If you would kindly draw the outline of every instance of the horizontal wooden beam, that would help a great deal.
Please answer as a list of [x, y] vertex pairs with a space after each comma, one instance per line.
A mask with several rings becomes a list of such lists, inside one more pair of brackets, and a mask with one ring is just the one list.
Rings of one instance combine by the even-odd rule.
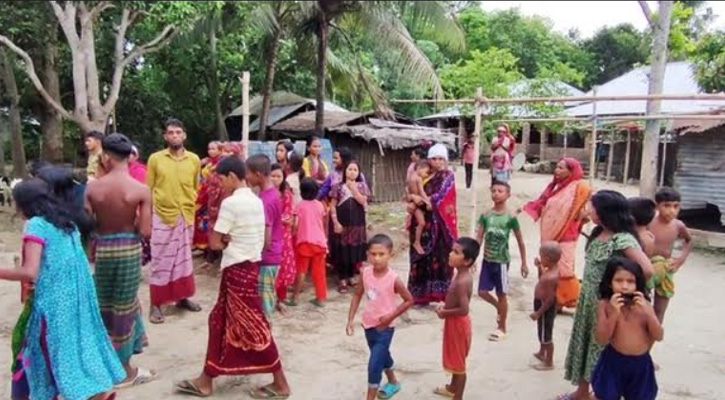
[[[725, 100], [725, 94], [664, 94], [662, 95], [631, 95], [609, 96], [564, 96], [542, 97], [493, 98], [480, 98], [481, 102], [485, 104], [505, 104], [526, 103], [549, 102], [584, 102], [617, 101], [667, 100]], [[476, 99], [470, 98], [462, 99], [393, 99], [388, 101], [391, 103], [397, 103], [401, 104], [408, 103], [435, 104], [472, 104], [476, 103]]]

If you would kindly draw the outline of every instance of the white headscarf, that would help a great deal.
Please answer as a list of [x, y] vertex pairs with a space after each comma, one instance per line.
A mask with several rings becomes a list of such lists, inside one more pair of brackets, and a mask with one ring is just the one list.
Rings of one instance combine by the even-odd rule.
[[442, 158], [447, 161], [448, 161], [448, 150], [444, 145], [439, 143], [431, 147], [428, 152], [428, 157], [429, 159], [434, 158]]

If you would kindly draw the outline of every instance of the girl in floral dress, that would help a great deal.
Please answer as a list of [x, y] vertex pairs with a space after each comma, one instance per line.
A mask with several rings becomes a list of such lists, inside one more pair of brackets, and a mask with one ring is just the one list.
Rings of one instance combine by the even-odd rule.
[[589, 238], [586, 250], [586, 262], [580, 296], [578, 302], [565, 363], [565, 378], [578, 387], [574, 393], [558, 396], [562, 400], [590, 400], [589, 386], [593, 370], [604, 347], [597, 344], [595, 337], [595, 329], [597, 322], [598, 289], [608, 261], [612, 256], [621, 255], [639, 264], [648, 279], [652, 275], [653, 269], [651, 263], [641, 248], [633, 219], [630, 213], [627, 200], [621, 193], [605, 190], [595, 193], [588, 206], [591, 220], [596, 225]]
[[277, 308], [280, 309], [280, 305], [286, 300], [288, 288], [293, 285], [297, 274], [293, 235], [293, 219], [294, 205], [293, 194], [289, 186], [286, 182], [282, 164], [274, 164], [271, 169], [270, 180], [281, 192], [283, 208], [282, 215], [282, 221], [284, 226], [283, 241], [282, 258], [276, 282], [277, 302]]

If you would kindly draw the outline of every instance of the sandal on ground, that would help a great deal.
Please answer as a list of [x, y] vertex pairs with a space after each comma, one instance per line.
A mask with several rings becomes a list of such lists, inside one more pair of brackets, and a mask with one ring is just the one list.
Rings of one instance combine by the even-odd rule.
[[401, 383], [386, 383], [378, 392], [377, 397], [380, 399], [390, 399], [398, 393], [401, 389]]
[[530, 366], [535, 370], [540, 371], [550, 371], [554, 369], [554, 366], [552, 365], [546, 365], [546, 364], [542, 362], [539, 362]]
[[289, 398], [290, 396], [289, 394], [285, 395], [279, 394], [272, 388], [268, 386], [264, 386], [256, 389], [250, 390], [249, 394], [252, 398], [256, 399], [277, 400], [283, 400]]
[[294, 300], [286, 300], [282, 303], [286, 306], [290, 307], [294, 307], [298, 306], [298, 303]]
[[139, 367], [137, 369], [136, 377], [129, 381], [115, 385], [115, 389], [126, 389], [126, 388], [139, 386], [153, 381], [157, 378], [157, 374], [155, 372]]
[[437, 387], [433, 392], [434, 394], [445, 397], [449, 398], [453, 398], [455, 397], [455, 393], [451, 392], [446, 386], [440, 386], [442, 387]]
[[310, 300], [309, 303], [319, 308], [324, 308], [325, 306], [324, 302], [321, 301], [317, 299], [312, 299], [314, 300]]
[[204, 393], [196, 386], [192, 380], [183, 380], [175, 385], [176, 390], [181, 393], [203, 398], [210, 397], [212, 393]]
[[162, 324], [165, 322], [165, 318], [163, 314], [163, 311], [159, 308], [152, 308], [149, 315], [149, 322], [153, 324]]
[[488, 340], [494, 342], [498, 342], [503, 341], [506, 337], [506, 333], [499, 329], [496, 330], [496, 331], [490, 334]]
[[184, 299], [176, 303], [176, 307], [185, 309], [191, 312], [198, 312], [202, 311], [202, 307], [199, 304], [195, 303], [188, 299]]
[[565, 393], [567, 394], [563, 394], [556, 397], [555, 400], [575, 400], [575, 397], [573, 393]]

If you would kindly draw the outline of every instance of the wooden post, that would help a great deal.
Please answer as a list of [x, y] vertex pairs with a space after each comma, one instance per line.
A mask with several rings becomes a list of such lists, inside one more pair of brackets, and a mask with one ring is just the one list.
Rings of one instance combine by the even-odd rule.
[[568, 143], [568, 124], [565, 124], [564, 131], [564, 151], [563, 153], [564, 157], [567, 157]]
[[667, 154], [667, 150], [668, 136], [665, 132], [663, 144], [663, 149], [662, 162], [660, 174], [659, 185], [660, 187], [664, 186], [664, 181], [666, 170]]
[[539, 161], [543, 163], [544, 162], [546, 161], [546, 152], [548, 145], [548, 131], [546, 127], [542, 126], [540, 130], [540, 136]]
[[527, 122], [523, 126], [522, 141], [521, 145], [522, 151], [528, 157], [528, 153], [530, 144], [530, 138], [531, 124]]
[[473, 136], [474, 138], [474, 148], [475, 162], [473, 168], [473, 177], [471, 187], [472, 203], [469, 236], [475, 237], [477, 213], [477, 183], [476, 174], [479, 168], [480, 162], [481, 131], [482, 121], [482, 107], [483, 91], [480, 87], [476, 89], [475, 116], [475, 124]]
[[244, 157], [246, 158], [249, 153], [249, 119], [250, 115], [249, 104], [250, 78], [250, 73], [247, 71], [242, 72], [242, 142], [244, 150]]
[[594, 86], [592, 89], [593, 102], [592, 105], [592, 118], [591, 146], [590, 155], [590, 172], [589, 176], [590, 186], [593, 186], [594, 180], [596, 176], [597, 162], [597, 103], [596, 96], [598, 87]]
[[627, 134], [626, 149], [625, 158], [624, 173], [623, 182], [625, 185], [628, 183], [629, 169], [631, 153], [631, 130], [629, 127], [627, 130]]
[[613, 162], [614, 154], [615, 138], [615, 134], [613, 130], [610, 133], [610, 143], [608, 156], [607, 163], [606, 182], [610, 182], [612, 171]]

